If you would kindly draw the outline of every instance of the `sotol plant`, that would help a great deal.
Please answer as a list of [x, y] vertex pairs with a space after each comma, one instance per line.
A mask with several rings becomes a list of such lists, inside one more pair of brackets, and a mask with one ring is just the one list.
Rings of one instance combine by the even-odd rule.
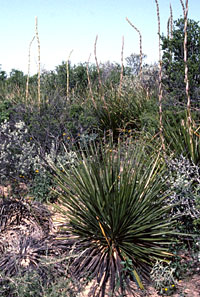
[[178, 115], [176, 114], [171, 114], [171, 121], [170, 121], [166, 118], [164, 122], [164, 134], [165, 140], [168, 145], [168, 148], [172, 150], [171, 151], [175, 152], [175, 154], [180, 156], [181, 154], [187, 157], [191, 161], [197, 165], [199, 165], [200, 163], [200, 143], [199, 126], [197, 129], [197, 125], [193, 120], [192, 127], [192, 133], [190, 136], [190, 130], [188, 125], [188, 121], [186, 117], [182, 118], [181, 121], [178, 119]]
[[80, 153], [75, 166], [70, 169], [59, 169], [51, 162], [51, 166], [55, 171], [57, 185], [61, 190], [59, 194], [61, 203], [58, 209], [66, 215], [66, 224], [63, 231], [66, 236], [66, 247], [72, 246], [75, 255], [70, 265], [71, 274], [81, 281], [87, 276], [96, 281], [96, 285], [91, 288], [91, 296], [105, 296], [108, 284], [112, 296], [117, 288], [123, 294], [129, 286], [131, 280], [135, 280], [141, 289], [144, 288], [140, 277], [148, 278], [150, 269], [157, 259], [164, 259], [170, 256], [167, 245], [171, 244], [173, 231], [173, 222], [167, 214], [171, 207], [165, 204], [163, 175], [164, 167], [162, 160], [158, 156], [147, 156], [142, 148], [129, 149], [123, 150], [120, 146], [114, 150], [112, 145], [96, 147], [91, 143]]

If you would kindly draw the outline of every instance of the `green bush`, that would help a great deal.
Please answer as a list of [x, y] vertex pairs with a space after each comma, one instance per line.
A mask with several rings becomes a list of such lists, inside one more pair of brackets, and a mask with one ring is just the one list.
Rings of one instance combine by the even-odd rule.
[[2, 100], [4, 101], [0, 101], [0, 124], [6, 120], [9, 120], [11, 112], [12, 112], [12, 103], [8, 100]]
[[[30, 190], [30, 194], [33, 195], [36, 200], [40, 201], [54, 200], [55, 196], [51, 191], [53, 184], [51, 173], [47, 165], [47, 160], [51, 158], [55, 163], [60, 162], [67, 166], [71, 166], [76, 158], [76, 154], [69, 150], [70, 144], [67, 135], [62, 136], [63, 140], [59, 144], [53, 141], [49, 144], [49, 148], [45, 148], [39, 145], [36, 140], [32, 138], [24, 122], [20, 121], [15, 123], [6, 121], [0, 125], [0, 180], [1, 184], [10, 184], [12, 187], [12, 193], [10, 194], [20, 197], [20, 184], [24, 183], [26, 187], [26, 192]], [[66, 141], [64, 141], [65, 137]]]
[[32, 169], [33, 160], [36, 154], [35, 144], [31, 142], [29, 136], [28, 131], [24, 122], [20, 121], [12, 124], [8, 121], [4, 121], [0, 126], [0, 175], [0, 179], [1, 183], [11, 182], [16, 180], [20, 182], [21, 179], [26, 178], [30, 178]]
[[[192, 228], [192, 222], [200, 217], [200, 212], [198, 209], [197, 200], [200, 194], [200, 168], [188, 159], [182, 155], [177, 158], [173, 158], [167, 161], [168, 167], [168, 177], [166, 185], [169, 187], [169, 196], [167, 199], [168, 202], [176, 205], [172, 209], [172, 215], [181, 215], [181, 217], [176, 219], [180, 222], [182, 230], [185, 226], [184, 232], [193, 233]], [[184, 222], [188, 224], [189, 230], [187, 230], [187, 225], [184, 226]]]
[[82, 134], [90, 134], [94, 129], [95, 118], [91, 111], [83, 101], [81, 98], [74, 98], [73, 102], [69, 102], [66, 98], [61, 96], [56, 92], [52, 94], [48, 94], [46, 99], [43, 98], [40, 107], [36, 104], [31, 104], [27, 106], [23, 104], [16, 105], [11, 117], [11, 121], [15, 122], [20, 120], [25, 123], [30, 135], [35, 142], [43, 151], [45, 153], [50, 151], [52, 142], [56, 143], [57, 150], [59, 150], [63, 141], [67, 145], [77, 142]]

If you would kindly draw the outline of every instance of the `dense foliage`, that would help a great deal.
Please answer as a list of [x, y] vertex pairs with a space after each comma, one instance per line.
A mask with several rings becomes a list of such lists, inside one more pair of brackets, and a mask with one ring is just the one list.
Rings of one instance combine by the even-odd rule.
[[[172, 32], [172, 36], [165, 37], [163, 34], [162, 39], [163, 61], [162, 63], [165, 75], [163, 81], [166, 87], [167, 91], [174, 98], [175, 102], [179, 102], [186, 103], [185, 86], [184, 78], [185, 76], [184, 53], [184, 20], [185, 19], [181, 18], [173, 22], [175, 23]], [[200, 99], [200, 33], [200, 29], [199, 22], [193, 21], [195, 20], [188, 19], [187, 38], [187, 62], [189, 70], [189, 77], [190, 93], [191, 99], [193, 103], [193, 107], [199, 107]]]

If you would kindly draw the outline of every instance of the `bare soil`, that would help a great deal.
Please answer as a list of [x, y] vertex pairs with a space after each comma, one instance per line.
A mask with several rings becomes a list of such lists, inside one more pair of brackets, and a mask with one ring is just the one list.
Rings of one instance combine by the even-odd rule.
[[[170, 296], [176, 297], [200, 297], [200, 273], [198, 274], [196, 274], [189, 276], [182, 280], [178, 282], [177, 283], [175, 293], [174, 293], [171, 295]], [[159, 295], [153, 287], [149, 287], [147, 291], [147, 293], [146, 297], [161, 297], [164, 295]], [[165, 297], [166, 296], [169, 296], [167, 293], [166, 291]]]
[[[158, 294], [155, 289], [151, 286], [147, 287], [143, 292], [138, 290], [136, 286], [132, 287], [136, 290], [134, 290], [134, 295], [132, 294], [127, 294], [126, 297], [161, 297], [165, 296], [182, 297], [200, 297], [200, 273], [186, 277], [185, 279], [184, 279], [178, 282], [176, 286], [175, 292], [171, 294], [167, 294], [167, 292], [163, 295]], [[87, 297], [91, 296], [92, 297], [89, 293], [90, 291], [91, 285], [95, 285], [93, 283], [88, 285], [85, 289], [79, 296], [80, 297]], [[108, 292], [106, 297], [110, 296]]]

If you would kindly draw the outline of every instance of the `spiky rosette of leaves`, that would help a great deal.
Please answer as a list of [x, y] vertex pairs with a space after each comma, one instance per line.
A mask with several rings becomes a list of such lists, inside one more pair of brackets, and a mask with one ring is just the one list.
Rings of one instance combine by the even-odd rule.
[[200, 164], [200, 141], [199, 128], [196, 123], [192, 120], [191, 127], [191, 132], [188, 123], [188, 119], [185, 117], [180, 120], [178, 119], [178, 115], [172, 114], [171, 117], [171, 123], [169, 120], [165, 120], [164, 123], [164, 134], [165, 140], [168, 145], [168, 147], [174, 154], [178, 156], [182, 155], [186, 157], [195, 164], [198, 165]]
[[145, 154], [142, 147], [136, 147], [134, 151], [128, 148], [124, 151], [119, 147], [114, 149], [112, 145], [97, 147], [93, 144], [89, 144], [79, 155], [76, 165], [69, 170], [62, 167], [62, 171], [51, 164], [56, 173], [57, 186], [61, 189], [60, 194], [60, 205], [59, 210], [66, 215], [66, 239], [66, 243], [73, 245], [74, 256], [70, 266], [71, 273], [80, 280], [89, 275], [91, 279], [96, 280], [97, 286], [93, 286], [90, 292], [92, 296], [104, 296], [108, 284], [112, 294], [118, 285], [122, 294], [128, 286], [131, 280], [135, 280], [139, 287], [143, 287], [140, 277], [148, 278], [149, 269], [156, 259], [165, 259], [170, 256], [168, 252], [168, 245], [172, 243], [174, 221], [167, 216], [171, 206], [165, 204], [164, 187], [165, 182], [164, 175], [164, 163], [158, 154], [149, 156]]
[[16, 227], [19, 229], [20, 226], [24, 226], [27, 232], [24, 233], [31, 233], [33, 238], [35, 232], [35, 237], [39, 238], [42, 236], [46, 236], [50, 231], [52, 227], [51, 214], [47, 207], [38, 202], [21, 201], [14, 199], [0, 199], [0, 229], [1, 233], [0, 236], [0, 240], [7, 231], [12, 230]]
[[41, 270], [42, 265], [39, 265], [41, 260], [42, 254], [43, 256], [45, 255], [45, 251], [47, 251], [47, 243], [43, 240], [38, 241], [30, 237], [20, 237], [15, 240], [15, 241], [12, 242], [12, 247], [10, 243], [10, 245], [7, 251], [5, 251], [3, 255], [0, 258], [0, 271], [2, 271], [6, 274], [13, 275], [17, 274], [20, 271], [25, 271], [28, 269], [35, 269], [40, 268]]
[[60, 254], [59, 242], [54, 240], [55, 235], [51, 232], [52, 228], [51, 215], [49, 211], [45, 206], [38, 202], [32, 202], [10, 199], [2, 199], [0, 203], [0, 273], [3, 272], [4, 274], [13, 276], [21, 272], [23, 273], [28, 270], [36, 270], [43, 275], [44, 275], [48, 265], [48, 261], [55, 256], [55, 267], [57, 264], [57, 271], [61, 268], [59, 264], [56, 263], [56, 259]]

